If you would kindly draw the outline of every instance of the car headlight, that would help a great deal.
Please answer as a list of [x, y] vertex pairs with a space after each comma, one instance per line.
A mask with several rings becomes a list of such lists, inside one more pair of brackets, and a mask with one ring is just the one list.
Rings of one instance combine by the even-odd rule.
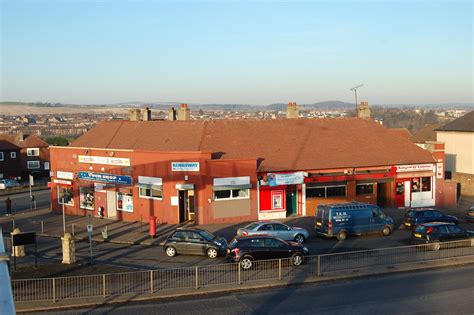
[[222, 246], [224, 244], [220, 243], [222, 242], [214, 241], [215, 244], [219, 246]]

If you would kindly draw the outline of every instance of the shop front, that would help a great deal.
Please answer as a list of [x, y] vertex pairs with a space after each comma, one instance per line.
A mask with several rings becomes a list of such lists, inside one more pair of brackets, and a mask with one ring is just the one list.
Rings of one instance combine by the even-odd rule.
[[436, 197], [435, 196], [436, 189], [435, 188], [436, 182], [435, 178], [436, 174], [436, 164], [415, 164], [413, 165], [405, 165], [395, 166], [396, 177], [395, 182], [395, 207], [424, 207], [435, 206]]

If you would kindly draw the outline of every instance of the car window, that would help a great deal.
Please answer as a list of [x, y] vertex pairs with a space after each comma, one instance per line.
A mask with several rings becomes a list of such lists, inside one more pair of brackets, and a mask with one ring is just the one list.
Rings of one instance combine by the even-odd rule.
[[433, 216], [432, 211], [423, 211], [423, 215], [422, 216], [426, 218], [429, 218]]
[[288, 231], [290, 228], [287, 226], [283, 224], [273, 224], [274, 229], [278, 231]]
[[251, 239], [250, 242], [251, 247], [258, 248], [264, 247], [265, 246], [264, 243], [264, 239], [260, 239], [261, 238], [257, 239]]
[[257, 223], [252, 223], [248, 224], [248, 225], [244, 227], [244, 229], [251, 230], [256, 229], [254, 228], [258, 227], [259, 224]]
[[440, 234], [447, 234], [448, 232], [447, 227], [443, 225], [444, 226], [438, 226], [438, 228], [437, 229]]
[[411, 210], [407, 212], [406, 215], [408, 217], [412, 218], [416, 216], [416, 212]]
[[461, 233], [464, 231], [459, 227], [454, 225], [451, 225], [447, 226], [449, 232], [452, 233]]
[[273, 225], [271, 224], [265, 224], [263, 225], [257, 230], [262, 231], [270, 231], [274, 230]]
[[443, 214], [437, 211], [432, 211], [432, 216], [438, 218], [443, 217]]
[[265, 239], [264, 242], [265, 247], [277, 248], [281, 246], [279, 245], [284, 245], [284, 243], [276, 239], [267, 238], [269, 239]]
[[198, 233], [194, 232], [188, 232], [188, 239], [192, 241], [198, 241], [202, 239], [202, 238]]
[[176, 232], [172, 235], [171, 239], [180, 241], [185, 240], [186, 236], [185, 232], [182, 231], [178, 231]]
[[209, 241], [214, 239], [215, 237], [214, 235], [204, 230], [199, 232], [200, 236], [206, 240], [208, 240]]

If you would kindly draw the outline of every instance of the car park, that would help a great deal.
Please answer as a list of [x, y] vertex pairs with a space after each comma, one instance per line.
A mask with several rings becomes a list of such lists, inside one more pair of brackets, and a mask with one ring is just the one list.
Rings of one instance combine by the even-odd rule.
[[285, 240], [290, 241], [294, 241], [298, 243], [302, 243], [309, 238], [309, 232], [305, 229], [297, 227], [291, 227], [285, 224], [279, 222], [273, 221], [259, 221], [251, 223], [244, 227], [237, 230], [237, 236], [267, 235], [279, 238]]
[[196, 228], [179, 228], [172, 232], [168, 237], [164, 243], [163, 248], [167, 256], [172, 257], [176, 256], [178, 254], [205, 255], [210, 258], [213, 259], [220, 255], [225, 257], [227, 245], [227, 241], [223, 238], [216, 237], [208, 231]]
[[6, 189], [16, 187], [21, 185], [15, 180], [11, 179], [10, 179], [1, 179], [0, 182], [0, 189]]
[[355, 202], [350, 203], [322, 205], [318, 206], [315, 216], [314, 227], [316, 234], [328, 237], [336, 237], [340, 241], [345, 240], [348, 235], [358, 235], [376, 232], [380, 232], [384, 236], [390, 235], [393, 230], [393, 219], [387, 216], [379, 207], [375, 205]]
[[438, 250], [440, 247], [440, 242], [456, 241], [474, 238], [474, 231], [465, 230], [458, 226], [453, 223], [437, 222], [432, 222], [419, 225], [412, 233], [411, 238], [411, 243], [415, 245], [418, 244], [434, 243], [433, 249]]
[[255, 235], [251, 236], [241, 236], [236, 237], [231, 241], [227, 250], [227, 257], [233, 262], [238, 262], [243, 270], [251, 269], [255, 260], [268, 259], [285, 259], [289, 258], [292, 265], [297, 266], [302, 264], [305, 256], [309, 254], [308, 248], [302, 244], [290, 241], [285, 241], [281, 239], [270, 236], [260, 235]]
[[411, 209], [406, 212], [404, 216], [404, 225], [405, 227], [414, 229], [417, 226], [424, 223], [435, 222], [441, 222], [458, 224], [459, 222], [456, 216], [447, 215], [440, 211], [435, 209]]
[[470, 207], [466, 212], [465, 217], [467, 221], [473, 222], [474, 220], [474, 205]]

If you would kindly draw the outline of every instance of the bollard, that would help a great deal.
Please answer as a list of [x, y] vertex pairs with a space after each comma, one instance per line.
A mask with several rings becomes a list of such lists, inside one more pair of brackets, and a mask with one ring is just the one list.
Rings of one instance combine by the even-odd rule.
[[196, 266], [195, 269], [195, 288], [198, 289], [199, 289], [199, 273], [198, 268], [200, 267]]
[[75, 225], [73, 222], [71, 225], [72, 232], [72, 236], [75, 236]]
[[279, 259], [279, 273], [278, 280], [282, 280], [282, 261], [283, 260]]
[[44, 223], [45, 222], [41, 221], [41, 233], [44, 233]]

